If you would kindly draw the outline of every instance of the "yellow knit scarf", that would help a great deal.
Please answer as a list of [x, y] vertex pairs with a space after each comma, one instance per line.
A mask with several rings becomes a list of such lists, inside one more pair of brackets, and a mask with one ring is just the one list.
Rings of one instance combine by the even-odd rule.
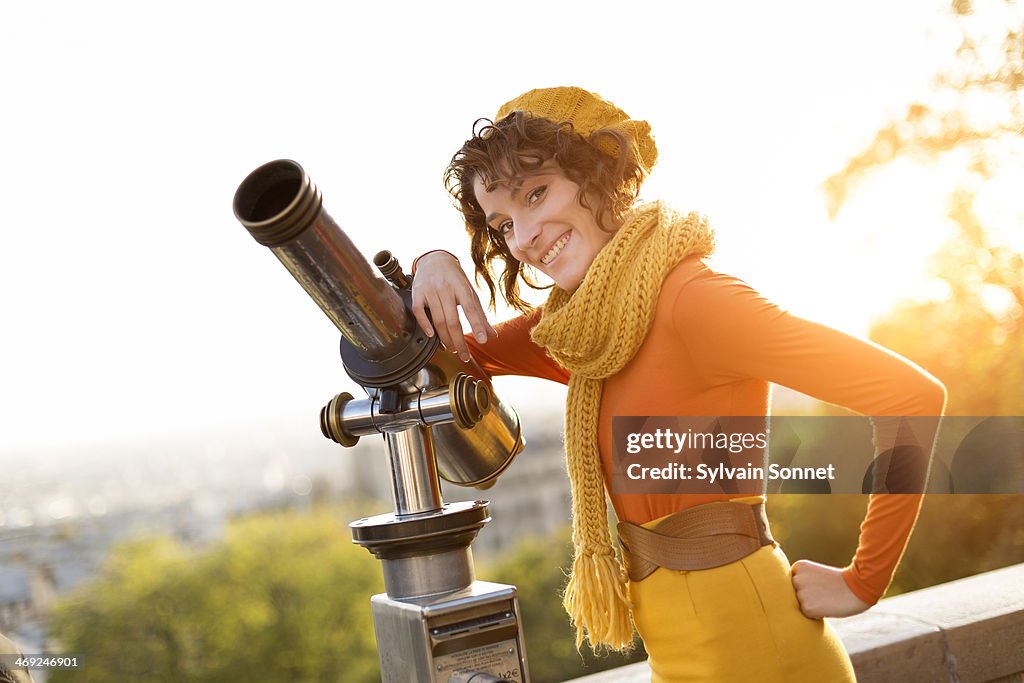
[[604, 379], [617, 373], [630, 361], [649, 332], [663, 279], [687, 255], [709, 255], [714, 247], [713, 235], [705, 218], [693, 212], [684, 217], [658, 201], [635, 208], [609, 243], [598, 254], [577, 291], [571, 293], [554, 287], [532, 334], [533, 340], [546, 348], [551, 357], [570, 372], [565, 421], [566, 458], [572, 496], [574, 560], [563, 603], [576, 631], [577, 648], [582, 645], [585, 633], [593, 649], [604, 646], [622, 650], [631, 644], [633, 630], [629, 613], [625, 572], [613, 548], [607, 513], [603, 475], [597, 443], [599, 411]]

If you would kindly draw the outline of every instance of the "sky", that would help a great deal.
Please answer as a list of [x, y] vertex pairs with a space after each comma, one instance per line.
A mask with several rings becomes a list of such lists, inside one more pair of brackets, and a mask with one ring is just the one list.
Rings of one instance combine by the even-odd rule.
[[[738, 276], [792, 311], [858, 335], [900, 298], [929, 296], [923, 260], [951, 229], [943, 214], [955, 178], [933, 175], [927, 183], [899, 164], [863, 184], [835, 220], [829, 220], [820, 184], [872, 138], [875, 130], [929, 90], [935, 70], [952, 56], [958, 39], [943, 2], [619, 3], [184, 2], [6, 2], [0, 12], [0, 86], [2, 236], [0, 255], [0, 454], [51, 457], [81, 447], [186, 433], [307, 420], [314, 430], [318, 408], [338, 392], [359, 390], [345, 375], [337, 353], [338, 332], [266, 248], [255, 243], [230, 212], [234, 189], [253, 168], [276, 158], [300, 162], [323, 192], [326, 208], [367, 257], [388, 248], [406, 264], [429, 248], [445, 248], [470, 264], [461, 222], [441, 184], [442, 169], [478, 119], [528, 88], [575, 84], [599, 93], [653, 126], [661, 157], [642, 195], [706, 214], [719, 235], [715, 268]], [[543, 403], [559, 393], [512, 382], [509, 400]]]

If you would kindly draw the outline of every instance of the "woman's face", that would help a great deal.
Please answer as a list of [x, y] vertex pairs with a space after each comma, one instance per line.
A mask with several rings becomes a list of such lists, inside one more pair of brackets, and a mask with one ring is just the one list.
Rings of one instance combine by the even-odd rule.
[[580, 284], [598, 253], [612, 237], [613, 233], [602, 230], [591, 210], [581, 205], [577, 199], [580, 187], [568, 178], [555, 163], [549, 161], [533, 175], [500, 180], [486, 185], [479, 177], [474, 182], [475, 196], [485, 215], [487, 224], [494, 233], [503, 237], [512, 255], [521, 262], [531, 265], [549, 277], [563, 290], [574, 291]]

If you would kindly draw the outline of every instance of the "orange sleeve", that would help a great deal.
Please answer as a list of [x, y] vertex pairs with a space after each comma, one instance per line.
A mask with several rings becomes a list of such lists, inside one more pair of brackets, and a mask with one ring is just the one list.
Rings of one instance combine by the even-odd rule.
[[489, 376], [502, 375], [515, 375], [536, 377], [550, 380], [564, 384], [568, 383], [569, 373], [548, 356], [545, 350], [532, 341], [529, 333], [539, 320], [541, 309], [539, 308], [526, 315], [516, 317], [497, 325], [498, 336], [489, 340], [484, 344], [478, 343], [472, 334], [464, 336], [472, 356]]
[[[945, 389], [939, 381], [908, 360], [869, 341], [862, 340], [793, 315], [776, 306], [740, 280], [708, 271], [680, 288], [673, 308], [674, 324], [696, 368], [705, 373], [709, 382], [719, 384], [740, 378], [757, 378], [783, 385], [819, 399], [868, 416], [941, 416], [945, 403]], [[860, 600], [873, 605], [886, 591], [908, 541], [922, 501], [921, 494], [871, 494], [866, 516], [861, 526], [858, 547], [850, 565], [843, 569], [843, 576], [851, 590]], [[933, 445], [934, 431], [924, 444], [928, 453]]]

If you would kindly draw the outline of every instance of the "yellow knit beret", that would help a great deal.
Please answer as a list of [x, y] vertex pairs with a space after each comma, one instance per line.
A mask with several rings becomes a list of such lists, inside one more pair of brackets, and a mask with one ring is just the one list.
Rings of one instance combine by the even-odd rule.
[[618, 157], [620, 152], [614, 138], [593, 134], [603, 131], [612, 130], [624, 134], [633, 141], [638, 160], [649, 173], [657, 160], [658, 152], [649, 124], [642, 120], [634, 120], [612, 103], [593, 93], [578, 87], [564, 86], [531, 90], [509, 101], [499, 108], [494, 121], [499, 121], [515, 111], [521, 111], [558, 123], [570, 122], [575, 131], [592, 142], [600, 150], [613, 157]]

